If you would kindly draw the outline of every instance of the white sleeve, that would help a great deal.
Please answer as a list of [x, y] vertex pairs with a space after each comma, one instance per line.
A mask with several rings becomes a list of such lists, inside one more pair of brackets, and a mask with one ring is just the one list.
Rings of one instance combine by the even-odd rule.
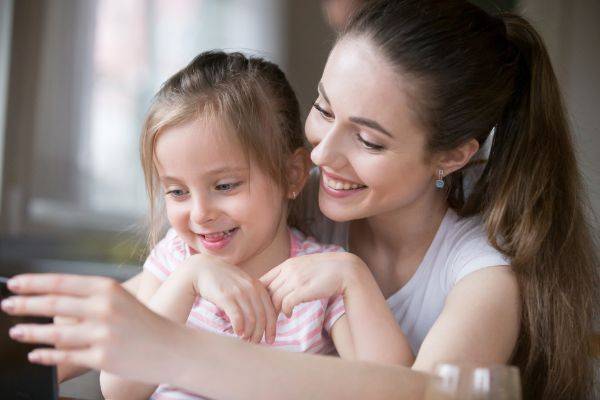
[[463, 233], [459, 239], [454, 244], [452, 251], [452, 256], [447, 260], [450, 262], [447, 285], [448, 288], [452, 288], [459, 281], [471, 273], [484, 268], [498, 266], [510, 265], [510, 260], [491, 245], [488, 241], [483, 228], [478, 226]]

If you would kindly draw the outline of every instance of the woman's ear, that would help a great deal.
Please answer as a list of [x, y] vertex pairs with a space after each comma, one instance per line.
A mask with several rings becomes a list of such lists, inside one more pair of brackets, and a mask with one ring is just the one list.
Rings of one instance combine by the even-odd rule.
[[443, 170], [443, 174], [446, 176], [464, 167], [472, 158], [479, 149], [479, 143], [474, 139], [470, 139], [470, 140], [451, 150], [440, 152], [435, 158], [433, 166], [435, 167], [436, 171], [435, 170], [436, 175], [439, 170]]
[[287, 179], [288, 185], [286, 197], [292, 199], [296, 198], [303, 188], [308, 178], [312, 164], [310, 160], [310, 155], [307, 149], [303, 148], [298, 148], [289, 156], [287, 163]]

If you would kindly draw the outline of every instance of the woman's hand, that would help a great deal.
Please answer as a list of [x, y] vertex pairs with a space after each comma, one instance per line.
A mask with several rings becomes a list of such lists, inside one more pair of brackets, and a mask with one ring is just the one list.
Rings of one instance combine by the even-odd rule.
[[359, 258], [350, 253], [342, 252], [331, 252], [329, 253], [317, 253], [290, 258], [264, 275], [260, 280], [268, 289], [274, 306], [277, 313], [281, 312], [290, 317], [295, 306], [301, 303], [334, 296], [345, 293], [359, 268], [366, 268]]
[[18, 295], [2, 301], [2, 309], [9, 314], [70, 318], [69, 324], [56, 323], [50, 324], [21, 324], [10, 329], [10, 336], [19, 342], [53, 344], [57, 349], [47, 348], [37, 349], [30, 353], [30, 361], [45, 365], [67, 363], [110, 372], [131, 379], [157, 384], [161, 382], [162, 363], [173, 356], [169, 343], [177, 339], [179, 331], [185, 331], [185, 327], [169, 321], [150, 311], [115, 281], [107, 278], [56, 274], [28, 274], [15, 277], [9, 281], [9, 289]]
[[181, 267], [193, 270], [194, 286], [197, 294], [223, 310], [229, 319], [236, 334], [241, 337], [254, 343], [259, 343], [264, 335], [267, 343], [274, 343], [277, 317], [270, 297], [264, 285], [241, 269], [224, 262], [217, 258], [206, 254], [198, 254], [189, 258]]

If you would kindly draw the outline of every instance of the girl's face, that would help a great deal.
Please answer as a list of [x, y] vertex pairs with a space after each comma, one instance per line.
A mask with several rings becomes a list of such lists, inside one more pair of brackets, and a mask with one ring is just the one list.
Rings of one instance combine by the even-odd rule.
[[307, 137], [314, 147], [310, 157], [321, 170], [319, 205], [325, 215], [336, 221], [346, 221], [381, 215], [404, 208], [408, 209], [426, 196], [435, 195], [435, 167], [426, 161], [426, 133], [419, 125], [411, 107], [411, 94], [410, 80], [398, 74], [367, 40], [356, 38], [345, 38], [336, 45], [330, 55], [318, 87], [318, 97], [307, 119], [305, 128]]
[[283, 191], [252, 160], [248, 162], [241, 147], [223, 125], [213, 118], [199, 118], [167, 129], [158, 136], [155, 149], [157, 170], [164, 193], [168, 220], [179, 236], [191, 247], [199, 252], [212, 254], [233, 265], [242, 266], [268, 252], [276, 236], [286, 229], [286, 213]]

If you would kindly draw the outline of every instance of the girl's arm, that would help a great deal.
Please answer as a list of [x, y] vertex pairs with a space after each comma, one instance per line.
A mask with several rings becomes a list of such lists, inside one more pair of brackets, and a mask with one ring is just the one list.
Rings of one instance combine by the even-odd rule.
[[[421, 399], [428, 376], [401, 366], [389, 366], [343, 360], [337, 358], [280, 351], [203, 331], [192, 330], [153, 313], [116, 283], [107, 278], [49, 274], [31, 274], [17, 277], [10, 286], [12, 292], [23, 294], [2, 305], [4, 311], [17, 315], [55, 315], [78, 318], [78, 322], [73, 326], [49, 325], [21, 326], [22, 330], [11, 330], [11, 336], [21, 341], [65, 345], [63, 350], [47, 348], [34, 350], [31, 360], [43, 364], [54, 364], [66, 361], [90, 368], [106, 370], [133, 380], [155, 384], [164, 382], [210, 398], [240, 400], [251, 398], [272, 399], [370, 399], [375, 400], [396, 398]], [[172, 339], [165, 341], [166, 335]]]
[[261, 279], [269, 287], [276, 309], [280, 309], [289, 316], [294, 306], [303, 302], [329, 297], [342, 293], [346, 312], [333, 326], [331, 332], [334, 343], [341, 357], [366, 361], [412, 366], [414, 359], [409, 343], [394, 318], [375, 280], [367, 267], [361, 259], [351, 253], [339, 252], [312, 254], [289, 259], [268, 273]]
[[388, 306], [386, 301], [371, 273], [361, 260], [356, 257], [355, 265], [345, 277], [342, 289], [346, 315], [332, 326], [331, 334], [339, 354], [344, 358], [347, 347], [351, 348], [350, 356], [359, 360], [402, 365], [410, 367], [415, 362], [409, 342], [400, 328]]

